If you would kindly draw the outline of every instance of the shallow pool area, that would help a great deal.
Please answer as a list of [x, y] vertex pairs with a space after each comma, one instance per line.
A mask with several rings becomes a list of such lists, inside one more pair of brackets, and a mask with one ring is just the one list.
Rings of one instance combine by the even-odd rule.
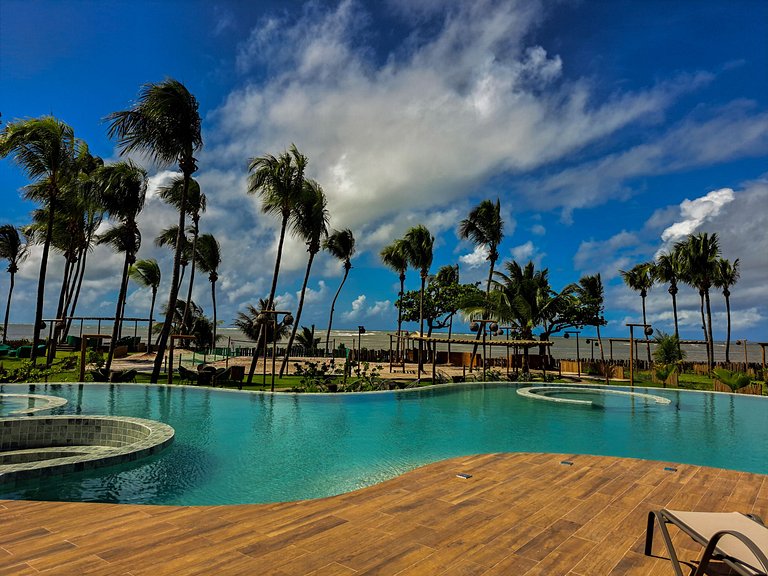
[[40, 481], [0, 491], [0, 498], [12, 498], [190, 505], [256, 503], [314, 498], [346, 492], [382, 481], [429, 462], [460, 455], [497, 452], [541, 452], [632, 457], [768, 473], [768, 398], [662, 389], [635, 389], [669, 399], [669, 404], [624, 401], [598, 410], [519, 397], [516, 389], [528, 386], [503, 383], [455, 385], [396, 392], [310, 395], [252, 393], [193, 387], [91, 384], [1, 385], [0, 393], [44, 394], [66, 399], [68, 404], [51, 410], [50, 414], [111, 415], [145, 418], [166, 423], [175, 429], [175, 442], [161, 454], [133, 463], [68, 475], [53, 481]]

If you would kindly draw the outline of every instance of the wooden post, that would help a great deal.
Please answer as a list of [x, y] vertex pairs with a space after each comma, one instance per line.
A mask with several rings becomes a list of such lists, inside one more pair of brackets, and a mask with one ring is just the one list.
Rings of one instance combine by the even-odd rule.
[[437, 342], [433, 343], [432, 356], [432, 384], [434, 385], [436, 382], [436, 351], [437, 353], [436, 347], [436, 343]]
[[634, 378], [633, 357], [634, 345], [633, 330], [633, 326], [630, 326], [630, 382], [630, 386], [633, 387], [634, 385]]

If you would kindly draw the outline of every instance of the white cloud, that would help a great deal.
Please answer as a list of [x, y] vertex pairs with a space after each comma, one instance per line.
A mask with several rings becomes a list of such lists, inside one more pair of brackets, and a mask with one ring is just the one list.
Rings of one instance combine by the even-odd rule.
[[532, 261], [536, 264], [540, 264], [544, 254], [538, 251], [533, 242], [529, 240], [523, 244], [513, 247], [511, 251], [512, 258], [517, 262], [523, 264], [527, 263], [528, 261]]
[[604, 282], [618, 275], [620, 270], [632, 267], [637, 261], [638, 246], [641, 242], [636, 234], [624, 230], [605, 241], [582, 241], [573, 259], [575, 268], [583, 274], [591, 274], [600, 273]]
[[472, 268], [477, 268], [481, 266], [486, 266], [488, 262], [487, 258], [489, 253], [487, 247], [484, 245], [480, 245], [475, 247], [471, 253], [460, 256], [458, 261]]
[[391, 314], [393, 310], [393, 306], [389, 300], [380, 301], [376, 301], [370, 306], [366, 306], [367, 298], [365, 295], [360, 295], [351, 302], [351, 310], [343, 313], [342, 316], [346, 321], [361, 321], [367, 318], [381, 318]]
[[734, 200], [734, 192], [730, 187], [712, 191], [702, 197], [692, 200], [685, 199], [680, 205], [680, 220], [665, 229], [661, 235], [661, 239], [668, 245], [683, 239], [698, 229], [706, 222], [710, 221], [720, 214], [723, 207]]
[[539, 224], [535, 224], [530, 228], [531, 233], [538, 236], [542, 236], [546, 234], [546, 229], [543, 225]]

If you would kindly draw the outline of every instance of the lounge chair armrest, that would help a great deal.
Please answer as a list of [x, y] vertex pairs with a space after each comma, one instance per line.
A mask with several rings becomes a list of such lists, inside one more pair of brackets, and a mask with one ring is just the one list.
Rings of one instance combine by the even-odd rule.
[[[733, 530], [722, 530], [713, 535], [706, 547], [694, 576], [703, 576], [708, 566], [709, 562], [714, 555], [723, 555], [717, 548], [718, 542], [725, 536], [731, 536], [737, 538], [741, 543], [745, 545], [761, 564], [763, 571], [768, 572], [768, 558], [764, 552], [748, 537], [740, 532]], [[729, 557], [733, 561], [741, 563], [739, 560]]]

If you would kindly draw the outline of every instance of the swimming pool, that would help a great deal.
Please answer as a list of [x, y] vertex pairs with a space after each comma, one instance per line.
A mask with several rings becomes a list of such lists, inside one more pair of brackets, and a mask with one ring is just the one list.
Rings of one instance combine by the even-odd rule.
[[178, 386], [38, 384], [0, 386], [0, 392], [42, 394], [67, 398], [68, 404], [51, 410], [50, 414], [98, 414], [130, 416], [162, 421], [176, 429], [175, 443], [160, 455], [129, 465], [122, 465], [4, 490], [0, 485], [0, 498], [35, 499], [190, 505], [256, 503], [314, 498], [346, 492], [382, 481], [429, 462], [460, 455], [495, 452], [532, 452], [577, 453], [635, 457], [768, 473], [768, 398], [654, 389], [635, 389], [671, 399], [668, 406], [619, 396], [599, 408], [545, 402], [519, 397], [513, 384], [467, 384], [408, 391], [363, 394], [275, 395]]

